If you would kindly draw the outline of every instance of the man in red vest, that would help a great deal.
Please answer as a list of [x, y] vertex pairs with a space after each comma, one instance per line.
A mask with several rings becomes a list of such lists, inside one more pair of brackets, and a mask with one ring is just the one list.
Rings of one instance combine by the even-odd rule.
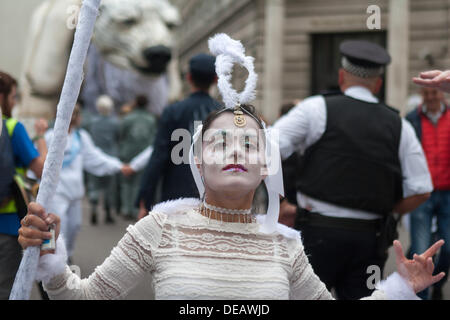
[[[439, 237], [445, 240], [445, 244], [441, 249], [441, 253], [435, 271], [448, 273], [450, 266], [450, 111], [444, 99], [443, 93], [438, 88], [424, 87], [420, 89], [424, 103], [407, 115], [406, 119], [411, 122], [422, 145], [433, 181], [434, 190], [429, 200], [424, 203], [411, 213], [411, 255], [422, 252], [424, 248], [428, 248], [432, 241], [432, 220], [435, 215], [437, 221]], [[448, 276], [434, 285], [432, 299], [442, 299], [442, 287]], [[428, 299], [428, 291], [426, 290], [418, 295], [424, 299]]]

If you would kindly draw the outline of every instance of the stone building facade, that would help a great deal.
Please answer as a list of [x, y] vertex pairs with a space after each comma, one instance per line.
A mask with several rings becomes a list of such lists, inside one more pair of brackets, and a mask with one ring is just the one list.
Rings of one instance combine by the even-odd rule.
[[[281, 105], [294, 99], [299, 99], [328, 90], [335, 90], [340, 57], [337, 49], [341, 41], [347, 39], [368, 39], [379, 43], [388, 48], [393, 60], [387, 71], [385, 85], [381, 98], [404, 113], [408, 96], [418, 91], [410, 79], [422, 70], [450, 68], [450, 46], [450, 0], [246, 0], [171, 0], [179, 8], [183, 18], [183, 23], [178, 33], [178, 53], [183, 71], [187, 70], [187, 64], [189, 57], [198, 52], [207, 52], [207, 39], [218, 32], [225, 32], [234, 38], [242, 41], [247, 50], [247, 54], [255, 57], [256, 71], [259, 75], [258, 94], [255, 104], [270, 123], [276, 119]], [[233, 80], [236, 84], [241, 83], [246, 73], [237, 67]], [[379, 12], [379, 27], [372, 24]]]

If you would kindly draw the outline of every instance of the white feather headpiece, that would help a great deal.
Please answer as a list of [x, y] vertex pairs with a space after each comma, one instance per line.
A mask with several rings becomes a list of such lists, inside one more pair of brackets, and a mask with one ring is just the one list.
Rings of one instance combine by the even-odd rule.
[[[245, 56], [245, 49], [240, 41], [234, 40], [224, 33], [216, 35], [209, 40], [209, 48], [212, 54], [216, 56], [216, 71], [218, 78], [218, 87], [223, 99], [226, 108], [233, 108], [238, 105], [248, 103], [256, 98], [256, 88], [258, 77], [254, 70], [254, 58], [250, 56]], [[249, 74], [247, 79], [245, 88], [241, 94], [232, 88], [231, 82], [233, 65], [236, 63], [246, 68]]]

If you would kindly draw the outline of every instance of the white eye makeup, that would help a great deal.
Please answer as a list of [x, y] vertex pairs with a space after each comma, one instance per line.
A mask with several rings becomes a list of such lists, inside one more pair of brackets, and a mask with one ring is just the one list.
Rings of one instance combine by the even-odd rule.
[[210, 141], [209, 144], [213, 148], [214, 152], [226, 152], [227, 148], [227, 144], [229, 144], [233, 141], [231, 133], [226, 131], [227, 130], [219, 130], [212, 136]]
[[256, 152], [259, 150], [259, 146], [258, 135], [256, 134], [256, 130], [251, 129], [247, 130], [238, 129], [236, 130], [219, 130], [212, 135], [209, 139], [207, 137], [205, 140], [206, 144], [206, 148], [212, 148], [214, 152], [222, 152], [226, 153], [231, 151], [234, 146], [234, 143], [238, 143], [240, 148], [244, 151], [252, 152]]
[[255, 130], [249, 130], [249, 132], [244, 132], [246, 133], [240, 137], [240, 142], [242, 147], [246, 150], [250, 152], [257, 151], [259, 150], [259, 144], [258, 137], [255, 132], [250, 132]]

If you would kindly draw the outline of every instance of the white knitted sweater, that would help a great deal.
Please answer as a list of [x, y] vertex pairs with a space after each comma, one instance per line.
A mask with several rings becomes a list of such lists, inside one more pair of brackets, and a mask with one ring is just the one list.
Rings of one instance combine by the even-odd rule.
[[[325, 286], [315, 274], [303, 249], [299, 233], [281, 225], [276, 233], [268, 235], [259, 232], [259, 221], [251, 224], [228, 223], [206, 218], [197, 211], [201, 202], [196, 199], [183, 199], [156, 206], [149, 215], [133, 226], [129, 226], [125, 235], [102, 265], [98, 267], [89, 278], [81, 280], [65, 265], [64, 248], [57, 249], [56, 254], [41, 256], [39, 278], [44, 280], [44, 286], [51, 299], [119, 299], [125, 297], [130, 290], [147, 275], [151, 274], [156, 299], [201, 299], [205, 300], [218, 299], [333, 299]], [[376, 290], [368, 299], [385, 299], [391, 297], [405, 299], [417, 297], [400, 276], [386, 280], [391, 284], [380, 290]], [[58, 246], [63, 248], [63, 241], [58, 240]]]

